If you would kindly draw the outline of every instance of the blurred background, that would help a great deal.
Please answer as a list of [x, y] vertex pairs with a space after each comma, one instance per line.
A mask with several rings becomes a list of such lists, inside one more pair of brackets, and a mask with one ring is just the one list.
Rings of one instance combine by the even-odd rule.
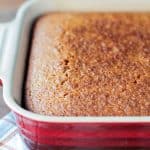
[[[15, 16], [16, 12], [18, 8], [24, 1], [25, 0], [0, 0], [0, 23], [3, 22], [11, 21]], [[2, 92], [2, 88], [0, 86], [0, 118], [2, 117], [10, 111], [8, 107], [5, 104], [3, 100]]]

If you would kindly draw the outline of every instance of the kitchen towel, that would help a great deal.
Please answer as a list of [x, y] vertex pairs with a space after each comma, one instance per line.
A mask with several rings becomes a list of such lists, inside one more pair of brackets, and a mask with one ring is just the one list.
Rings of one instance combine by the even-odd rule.
[[8, 114], [0, 120], [0, 150], [29, 150], [23, 142], [19, 134], [17, 126], [16, 127], [15, 119], [12, 113], [10, 113]]

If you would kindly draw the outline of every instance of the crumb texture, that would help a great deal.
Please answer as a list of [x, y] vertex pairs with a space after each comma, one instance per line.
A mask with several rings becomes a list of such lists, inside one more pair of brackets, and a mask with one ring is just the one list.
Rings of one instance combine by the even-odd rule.
[[36, 113], [53, 116], [150, 116], [150, 13], [66, 13], [50, 13], [42, 16], [38, 19], [34, 28], [34, 32], [32, 44], [26, 83], [25, 88], [25, 107], [30, 110]]

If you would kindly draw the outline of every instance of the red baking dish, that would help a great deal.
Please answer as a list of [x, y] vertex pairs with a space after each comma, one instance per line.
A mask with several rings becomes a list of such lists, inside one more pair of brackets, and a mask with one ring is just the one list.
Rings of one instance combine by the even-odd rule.
[[133, 12], [137, 11], [138, 12], [144, 11], [149, 12], [150, 10], [150, 1], [146, 0], [128, 0], [124, 1], [116, 0], [85, 0], [70, 0], [66, 2], [65, 0], [43, 0], [45, 1], [37, 0], [30, 0], [25, 3], [20, 9], [17, 14], [16, 19], [9, 23], [0, 24], [0, 51], [1, 55], [0, 64], [0, 77], [3, 83], [3, 95], [6, 103], [14, 113], [19, 130], [22, 137], [28, 146], [32, 149], [47, 149], [51, 146], [60, 146], [97, 148], [100, 147], [150, 147], [150, 116], [122, 117], [65, 117], [45, 116], [33, 113], [28, 111], [21, 107], [22, 92], [22, 88], [24, 76], [24, 72], [26, 64], [27, 49], [28, 49], [31, 27], [35, 19], [40, 15], [47, 12], [60, 11], [58, 12], [67, 11], [81, 11], [85, 12], [90, 11], [99, 11], [103, 12], [114, 11], [121, 12], [119, 11]]

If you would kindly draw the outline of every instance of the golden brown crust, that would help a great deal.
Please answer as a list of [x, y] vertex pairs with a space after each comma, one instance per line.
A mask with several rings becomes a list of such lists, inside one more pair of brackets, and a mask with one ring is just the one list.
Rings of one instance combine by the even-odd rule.
[[25, 91], [26, 103], [26, 108], [34, 112], [46, 115], [67, 116], [131, 116], [150, 115], [150, 13], [144, 13], [143, 14], [137, 13], [133, 14], [129, 13], [76, 13], [50, 13], [38, 19], [35, 27], [30, 59], [29, 68]]

